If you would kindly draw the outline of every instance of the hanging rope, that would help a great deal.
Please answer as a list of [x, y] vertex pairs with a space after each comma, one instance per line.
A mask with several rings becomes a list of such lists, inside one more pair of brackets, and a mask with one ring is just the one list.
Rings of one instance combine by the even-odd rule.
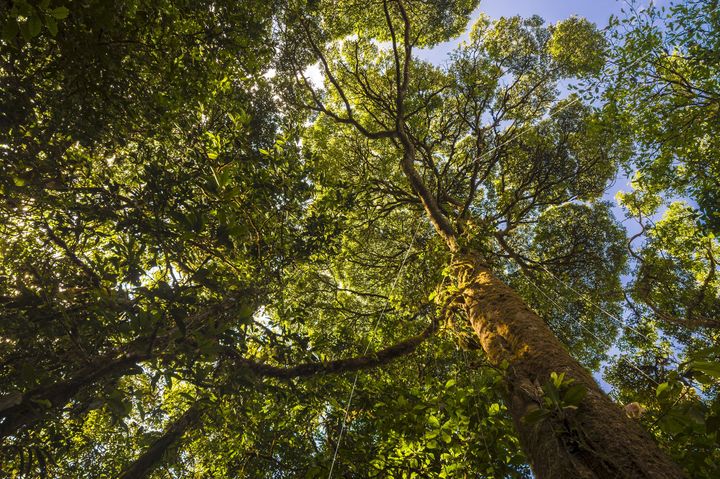
[[[331, 479], [345, 428], [352, 401], [356, 387], [360, 371], [356, 371], [342, 421], [340, 430], [336, 444], [331, 465], [327, 479]], [[394, 292], [401, 273], [409, 256], [411, 250], [414, 244], [422, 222], [420, 217], [417, 222], [416, 228], [411, 241], [404, 255], [390, 290], [390, 296]], [[372, 340], [378, 325], [384, 317], [387, 310], [388, 301], [383, 306], [381, 313], [375, 322], [371, 330], [363, 355], [367, 355]]]
[[[548, 270], [544, 265], [539, 265], [558, 282], [562, 284], [568, 289], [572, 291], [589, 304], [593, 306], [605, 314], [620, 326], [630, 329], [642, 336], [653, 345], [659, 353], [663, 353], [655, 345], [651, 338], [635, 328], [628, 324], [623, 320], [609, 312], [596, 303], [588, 296], [577, 290]], [[522, 273], [533, 287], [538, 290], [541, 294], [553, 304], [562, 310], [566, 310], [563, 306], [549, 296], [534, 282], [531, 277], [519, 268]], [[624, 356], [619, 356], [626, 364], [656, 385], [659, 386], [658, 382], [631, 362]], [[579, 323], [582, 329], [610, 349], [613, 345], [601, 339], [581, 323]], [[685, 378], [688, 384], [701, 391], [702, 387], [691, 378]], [[680, 367], [681, 363], [671, 355], [666, 358], [673, 363], [676, 367]]]
[[[559, 308], [564, 311], [566, 309], [562, 305], [547, 294], [526, 274], [520, 270], [531, 285], [541, 293], [546, 299]], [[659, 386], [659, 384], [656, 380], [640, 369], [636, 365], [632, 363], [624, 356], [619, 356], [619, 358], [623, 360], [633, 369], [657, 386]], [[580, 327], [598, 341], [609, 349], [612, 348], [612, 344], [600, 338], [590, 330], [583, 325], [582, 322], [579, 322]]]
[[[646, 339], [650, 343], [652, 344], [659, 354], [664, 353], [654, 344], [654, 340], [636, 328], [629, 324], [623, 319], [609, 312], [598, 304], [593, 301], [588, 295], [579, 291], [557, 276], [547, 269], [544, 265], [540, 264], [541, 268], [545, 270], [549, 275], [568, 289], [572, 291], [589, 304], [596, 308], [611, 319], [617, 324], [623, 328], [627, 328]], [[677, 366], [681, 366], [681, 363], [673, 356], [668, 356], [667, 359]]]
[[[624, 361], [629, 366], [658, 387], [659, 383], [653, 378], [640, 369], [625, 356], [620, 355], [619, 359]], [[657, 425], [661, 418], [668, 414], [669, 411], [682, 399], [687, 396], [689, 389], [685, 389], [675, 403], [666, 407], [665, 410], [660, 412], [658, 416], [652, 424], [651, 428]], [[538, 290], [541, 294], [553, 304], [563, 310], [563, 306], [547, 295], [525, 272], [519, 269], [533, 287]], [[584, 330], [598, 341], [606, 345], [610, 349], [612, 345], [597, 337], [593, 332], [588, 329], [581, 323], [579, 323], [582, 329]], [[700, 385], [695, 383], [691, 378], [686, 378], [690, 385], [698, 390], [702, 390]]]

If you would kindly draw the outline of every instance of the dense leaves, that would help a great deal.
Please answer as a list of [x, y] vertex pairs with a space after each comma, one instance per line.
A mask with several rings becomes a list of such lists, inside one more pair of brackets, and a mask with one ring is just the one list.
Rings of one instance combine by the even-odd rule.
[[[452, 247], [481, 253], [488, 266], [542, 317], [573, 356], [593, 371], [604, 365], [616, 399], [645, 408], [641, 421], [693, 477], [714, 477], [718, 435], [718, 294], [714, 151], [716, 16], [709, 1], [634, 13], [608, 41], [590, 21], [574, 17], [550, 26], [539, 17], [475, 18], [468, 37], [441, 67], [414, 58], [412, 49], [433, 46], [465, 31], [476, 2], [392, 1], [363, 2], [95, 1], [14, 0], [0, 3], [0, 412], [0, 476], [14, 477], [460, 477], [532, 477], [518, 432], [525, 426], [574, 438], [588, 389], [559, 370], [536, 383], [537, 406], [519, 421], [511, 412], [508, 363], [489, 362], [460, 302], [463, 292], [450, 267]], [[620, 165], [634, 176], [635, 189], [619, 199], [643, 231], [630, 240], [602, 197]], [[607, 82], [602, 106], [562, 92], [566, 83], [598, 81], [609, 54], [618, 74]]]

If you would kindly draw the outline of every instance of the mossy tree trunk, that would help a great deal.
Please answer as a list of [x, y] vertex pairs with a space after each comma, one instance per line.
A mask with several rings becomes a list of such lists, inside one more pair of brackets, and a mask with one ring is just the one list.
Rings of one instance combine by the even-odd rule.
[[[477, 254], [470, 253], [461, 256], [454, 264], [454, 271], [463, 293], [464, 306], [470, 322], [489, 361], [504, 370], [507, 389], [507, 406], [513, 419], [523, 448], [537, 477], [541, 479], [627, 478], [638, 479], [665, 479], [686, 477], [680, 468], [662, 453], [647, 432], [601, 390], [588, 371], [573, 359], [542, 319], [529, 308], [515, 291], [494, 275]], [[544, 387], [553, 372], [561, 373], [586, 389], [586, 395], [576, 409], [552, 413], [537, 421], [526, 420], [527, 414], [540, 408], [547, 408], [543, 403]]]

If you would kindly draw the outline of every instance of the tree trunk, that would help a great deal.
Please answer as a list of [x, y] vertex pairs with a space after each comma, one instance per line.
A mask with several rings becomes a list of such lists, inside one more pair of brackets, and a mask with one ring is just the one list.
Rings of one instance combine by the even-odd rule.
[[[504, 368], [507, 391], [506, 401], [521, 443], [536, 476], [541, 479], [630, 478], [635, 479], [684, 478], [684, 473], [661, 452], [648, 433], [605, 395], [591, 376], [566, 350], [540, 317], [530, 310], [516, 292], [496, 277], [477, 254], [470, 253], [459, 258], [454, 267], [469, 320], [490, 362]], [[561, 373], [585, 387], [587, 393], [576, 411], [554, 412], [540, 421], [524, 421], [528, 413], [543, 406], [543, 385], [547, 383], [552, 372]]]

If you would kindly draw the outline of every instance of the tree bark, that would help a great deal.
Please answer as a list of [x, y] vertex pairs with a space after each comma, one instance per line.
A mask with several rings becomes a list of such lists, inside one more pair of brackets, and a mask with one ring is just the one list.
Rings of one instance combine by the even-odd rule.
[[83, 388], [92, 384], [102, 378], [116, 374], [124, 375], [140, 361], [147, 359], [147, 355], [141, 354], [129, 354], [116, 358], [100, 358], [89, 365], [75, 372], [70, 378], [23, 393], [15, 393], [4, 400], [4, 407], [0, 407], [0, 444], [6, 438], [30, 426], [40, 419], [47, 413], [65, 405]]
[[163, 459], [167, 450], [181, 438], [187, 430], [200, 420], [201, 412], [197, 403], [192, 406], [169, 426], [157, 440], [120, 474], [119, 479], [143, 479], [147, 477]]
[[[570, 355], [540, 317], [530, 310], [516, 292], [493, 274], [478, 254], [470, 252], [459, 258], [453, 265], [469, 320], [490, 362], [504, 369], [507, 389], [506, 401], [524, 451], [536, 476], [541, 479], [605, 479], [609, 478], [656, 479], [684, 478], [683, 471], [662, 453], [649, 435], [601, 390], [590, 374]], [[543, 385], [548, 381], [552, 372], [563, 373], [586, 388], [587, 394], [577, 410], [568, 414], [552, 415], [538, 422], [525, 421], [524, 417], [533, 410], [542, 407]]]

